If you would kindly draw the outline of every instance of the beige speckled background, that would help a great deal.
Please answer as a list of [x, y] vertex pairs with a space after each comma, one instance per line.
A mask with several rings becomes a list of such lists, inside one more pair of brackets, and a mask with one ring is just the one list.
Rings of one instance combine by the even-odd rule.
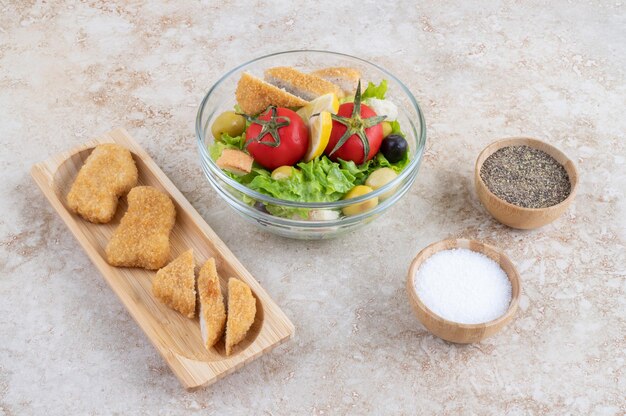
[[[260, 1], [232, 2], [82, 1], [52, 2], [0, 0], [0, 331], [0, 415], [133, 414], [183, 414], [189, 409], [202, 409], [202, 414], [559, 414], [623, 415], [626, 411], [626, 82], [626, 8], [622, 1], [486, 2], [361, 2], [349, 7], [330, 0], [293, 5]], [[374, 225], [339, 240], [319, 242], [292, 241], [257, 232], [230, 210], [207, 185], [197, 163], [193, 123], [198, 102], [221, 73], [244, 60], [270, 52], [297, 48], [330, 49], [357, 55], [388, 68], [406, 82], [425, 109], [429, 137], [424, 163], [410, 193]], [[117, 126], [124, 126], [137, 139], [293, 320], [297, 336], [285, 345], [211, 387], [194, 392], [184, 391], [41, 195], [27, 173], [32, 164]], [[525, 289], [517, 319], [500, 334], [477, 345], [454, 346], [431, 336], [412, 316], [404, 290], [405, 273], [414, 254], [428, 243], [452, 236], [478, 238], [504, 248], [518, 266]], [[472, 189], [472, 165], [481, 148], [499, 137], [527, 134], [552, 142], [576, 160], [581, 174], [580, 192], [572, 208], [558, 221], [537, 231], [517, 232], [495, 223], [480, 206]]]

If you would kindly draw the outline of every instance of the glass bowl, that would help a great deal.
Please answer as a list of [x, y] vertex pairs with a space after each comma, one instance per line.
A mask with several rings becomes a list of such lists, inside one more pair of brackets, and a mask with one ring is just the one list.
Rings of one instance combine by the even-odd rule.
[[[415, 98], [405, 85], [393, 75], [381, 67], [356, 57], [333, 52], [309, 50], [280, 52], [249, 61], [229, 71], [214, 84], [201, 102], [196, 119], [196, 133], [201, 166], [209, 182], [221, 197], [244, 218], [262, 229], [285, 237], [303, 239], [326, 239], [347, 233], [373, 221], [401, 198], [415, 181], [425, 146], [426, 132], [424, 117]], [[235, 96], [236, 85], [243, 72], [249, 72], [262, 78], [263, 70], [274, 66], [290, 66], [305, 72], [327, 67], [351, 67], [360, 70], [364, 82], [369, 81], [378, 83], [385, 78], [388, 82], [386, 98], [390, 98], [398, 107], [398, 118], [409, 146], [410, 162], [395, 179], [379, 189], [356, 198], [331, 202], [308, 203], [278, 199], [255, 191], [237, 182], [223, 172], [210, 157], [208, 148], [213, 142], [211, 126], [216, 117], [224, 111], [231, 110], [236, 103]], [[338, 212], [340, 217], [326, 220], [278, 217], [256, 208], [255, 204], [260, 207], [269, 205], [306, 212], [328, 210]], [[374, 198], [379, 198], [379, 203], [371, 210], [352, 216], [342, 216], [341, 211], [344, 207], [369, 201]]]

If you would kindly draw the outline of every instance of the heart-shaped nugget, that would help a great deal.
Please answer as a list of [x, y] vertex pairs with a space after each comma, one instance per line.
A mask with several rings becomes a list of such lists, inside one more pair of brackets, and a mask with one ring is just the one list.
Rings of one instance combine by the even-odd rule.
[[70, 209], [92, 223], [108, 223], [113, 217], [116, 211], [119, 197], [123, 196], [136, 185], [138, 178], [138, 173], [135, 163], [129, 150], [119, 145], [112, 143], [98, 145], [91, 153], [80, 170], [67, 196], [67, 202]]
[[140, 186], [132, 189], [128, 194], [128, 210], [122, 218], [118, 227], [114, 232], [105, 250], [108, 263], [114, 266], [131, 267], [139, 267], [151, 270], [159, 269], [167, 263], [170, 255], [170, 249], [169, 236], [175, 222], [175, 208], [170, 198], [165, 194], [150, 186]]

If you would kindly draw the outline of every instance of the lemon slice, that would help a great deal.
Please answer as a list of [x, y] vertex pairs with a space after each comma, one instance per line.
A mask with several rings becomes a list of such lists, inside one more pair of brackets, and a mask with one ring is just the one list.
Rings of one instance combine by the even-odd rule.
[[305, 124], [309, 124], [309, 121], [312, 115], [325, 111], [335, 114], [337, 113], [339, 106], [339, 102], [337, 97], [334, 93], [330, 93], [321, 96], [311, 101], [297, 111], [297, 113], [303, 120]]
[[303, 161], [307, 162], [321, 155], [328, 144], [332, 127], [332, 122], [331, 113], [327, 111], [323, 111], [316, 115], [311, 117], [309, 127], [309, 147]]

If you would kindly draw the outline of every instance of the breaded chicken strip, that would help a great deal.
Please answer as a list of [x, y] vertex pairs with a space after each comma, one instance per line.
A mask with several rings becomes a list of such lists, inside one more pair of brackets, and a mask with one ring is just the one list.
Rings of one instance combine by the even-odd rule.
[[306, 105], [306, 101], [282, 89], [276, 87], [248, 73], [244, 72], [239, 81], [235, 93], [237, 101], [243, 112], [250, 115], [259, 113], [265, 110], [271, 105], [279, 107], [300, 107]]
[[202, 337], [206, 348], [211, 349], [223, 334], [226, 320], [226, 313], [223, 296], [221, 292], [220, 283], [216, 268], [215, 259], [211, 258], [201, 267], [198, 278], [198, 292], [200, 304], [199, 315]]
[[94, 223], [107, 223], [112, 219], [116, 211], [119, 197], [123, 196], [136, 185], [138, 178], [138, 173], [135, 163], [129, 150], [119, 145], [111, 143], [98, 145], [91, 153], [80, 170], [67, 196], [67, 202], [71, 211], [80, 215], [85, 219]]
[[285, 90], [305, 100], [310, 101], [324, 94], [333, 93], [339, 98], [343, 97], [343, 91], [338, 87], [332, 83], [318, 76], [301, 72], [291, 67], [274, 67], [265, 70], [264, 75], [266, 81], [277, 87]]
[[361, 77], [360, 71], [356, 69], [348, 67], [327, 67], [311, 72], [312, 75], [315, 75], [338, 86], [343, 92], [345, 96], [353, 96], [357, 88], [358, 82]]
[[193, 250], [191, 249], [182, 254], [166, 266], [160, 269], [157, 273], [154, 279], [152, 288], [154, 296], [163, 303], [191, 319], [195, 316], [196, 302], [195, 276], [194, 269]]
[[114, 266], [133, 267], [139, 267], [151, 270], [159, 269], [167, 263], [170, 253], [169, 236], [175, 222], [175, 208], [169, 196], [150, 186], [140, 186], [132, 189], [128, 195], [128, 210], [122, 218], [118, 227], [114, 232], [105, 250], [108, 263]]
[[228, 312], [226, 328], [225, 348], [227, 356], [231, 354], [234, 346], [244, 339], [254, 320], [256, 313], [256, 300], [251, 291], [250, 287], [239, 279], [234, 278], [230, 278], [228, 284]]

